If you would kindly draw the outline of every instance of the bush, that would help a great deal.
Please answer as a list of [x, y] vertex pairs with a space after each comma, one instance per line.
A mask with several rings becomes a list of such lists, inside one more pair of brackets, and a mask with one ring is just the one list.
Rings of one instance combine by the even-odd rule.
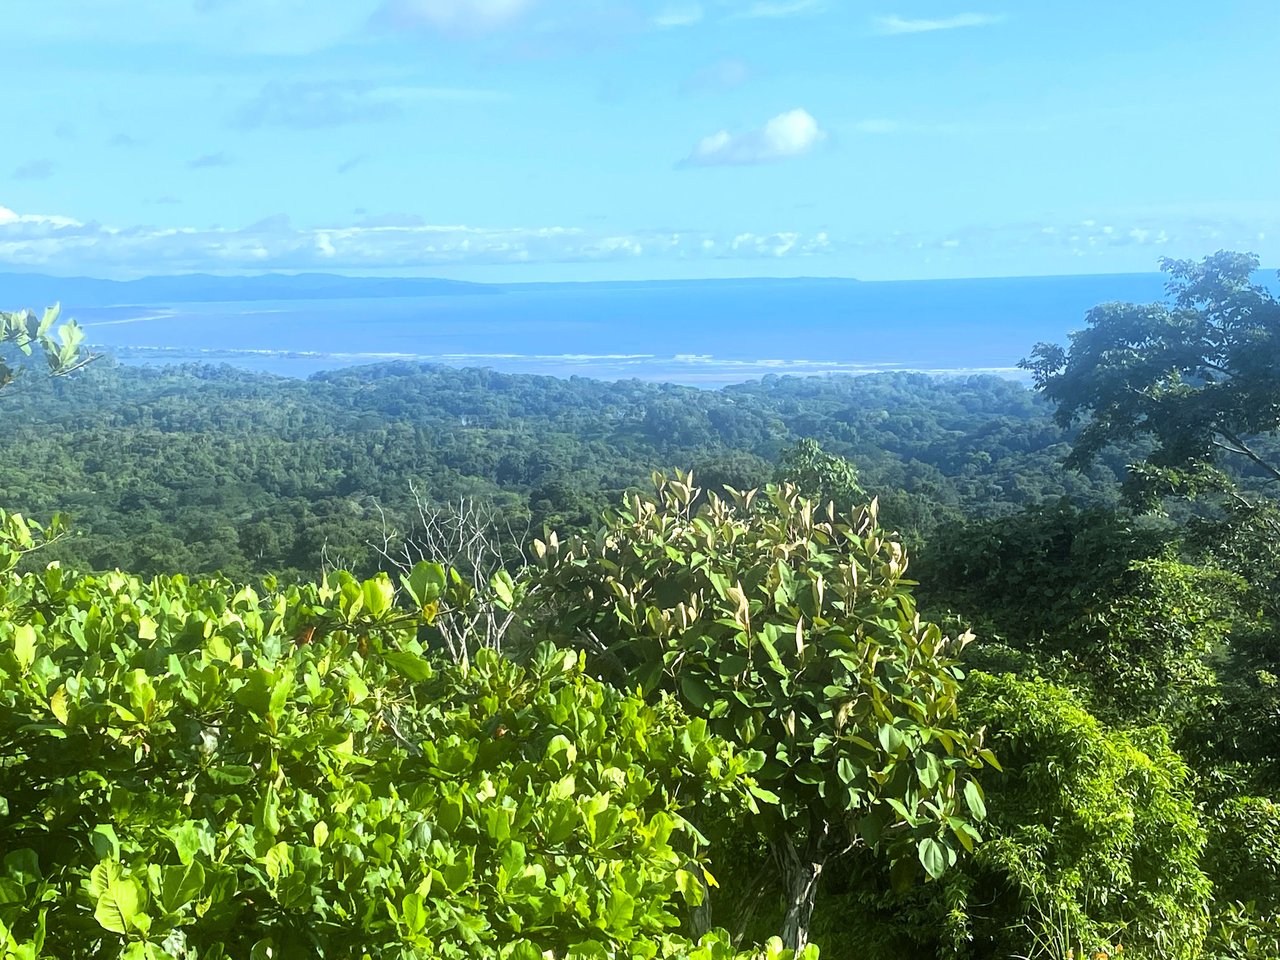
[[1215, 886], [1214, 923], [1209, 942], [1209, 955], [1227, 960], [1259, 960], [1280, 956], [1280, 805], [1269, 799], [1258, 797], [1235, 797], [1226, 802], [1213, 813], [1205, 863]]
[[576, 655], [546, 647], [526, 668], [482, 651], [468, 670], [426, 659], [415, 635], [431, 605], [431, 571], [411, 576], [415, 614], [395, 607], [396, 589], [384, 575], [360, 584], [348, 575], [264, 595], [222, 580], [189, 582], [183, 578], [71, 577], [56, 567], [25, 576], [0, 571], [0, 949], [0, 957], [29, 960], [343, 957], [394, 958], [686, 957], [713, 960], [734, 956], [724, 935], [714, 934], [698, 948], [679, 932], [687, 905], [701, 898], [707, 850], [683, 814], [692, 802], [744, 803], [757, 758], [709, 735], [704, 721], [689, 722], [669, 698], [651, 704], [586, 676]]
[[[1017, 956], [1062, 960], [1070, 948], [1083, 957], [1121, 941], [1126, 959], [1189, 960], [1199, 957], [1207, 929], [1210, 885], [1198, 863], [1205, 836], [1190, 794], [1188, 770], [1159, 732], [1109, 730], [1081, 707], [1073, 693], [1043, 682], [973, 672], [966, 681], [960, 711], [967, 726], [987, 725], [989, 741], [1003, 763], [1004, 774], [989, 769], [981, 774], [989, 808], [988, 840], [941, 885], [900, 896], [874, 881], [874, 865], [864, 864], [844, 879], [844, 892], [816, 927], [831, 956], [903, 960], [925, 955], [993, 960]], [[833, 946], [858, 929], [860, 950], [843, 954]]]

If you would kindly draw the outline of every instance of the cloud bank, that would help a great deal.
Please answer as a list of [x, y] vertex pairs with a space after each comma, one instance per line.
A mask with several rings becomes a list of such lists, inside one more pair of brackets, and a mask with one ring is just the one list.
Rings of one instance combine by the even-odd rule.
[[742, 165], [772, 162], [799, 157], [809, 152], [826, 138], [826, 132], [821, 129], [814, 117], [801, 107], [773, 117], [761, 128], [736, 134], [723, 130], [702, 139], [681, 165], [686, 166]]
[[122, 228], [57, 216], [22, 214], [0, 206], [0, 268], [91, 273], [116, 276], [204, 271], [321, 270], [328, 271], [419, 270], [455, 265], [542, 263], [583, 263], [644, 258], [662, 260], [750, 259], [810, 256], [827, 251], [833, 242], [826, 233], [746, 232], [730, 236], [703, 231], [646, 230], [618, 232], [572, 227], [481, 227], [427, 224], [408, 216], [371, 217], [353, 225], [300, 229], [283, 217], [273, 217], [240, 229], [138, 226]]
[[300, 228], [281, 215], [241, 228], [114, 226], [57, 215], [22, 213], [0, 206], [0, 269], [120, 277], [196, 272], [257, 273], [269, 270], [413, 274], [436, 272], [441, 268], [525, 264], [602, 264], [641, 261], [658, 264], [728, 261], [814, 262], [819, 275], [839, 261], [842, 272], [856, 274], [864, 257], [881, 258], [935, 275], [949, 263], [969, 266], [960, 275], [974, 275], [1009, 249], [1036, 253], [1042, 263], [1065, 272], [1089, 273], [1113, 262], [1121, 250], [1131, 269], [1152, 269], [1159, 255], [1193, 256], [1223, 248], [1275, 253], [1280, 218], [1225, 219], [1151, 217], [1109, 221], [1101, 219], [980, 225], [928, 233], [895, 232], [832, 235], [824, 231], [747, 231], [734, 234], [692, 230], [610, 230], [604, 227], [534, 226], [490, 227], [430, 224], [411, 214], [368, 216], [352, 224]]

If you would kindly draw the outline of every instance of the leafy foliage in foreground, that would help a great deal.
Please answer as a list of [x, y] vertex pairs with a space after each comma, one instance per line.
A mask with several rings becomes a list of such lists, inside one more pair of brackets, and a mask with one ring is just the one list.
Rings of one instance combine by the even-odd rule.
[[0, 311], [0, 391], [14, 384], [25, 367], [32, 366], [36, 354], [44, 359], [47, 374], [51, 377], [65, 376], [81, 368], [93, 358], [84, 356], [81, 351], [84, 335], [82, 329], [73, 321], [59, 323], [60, 307], [54, 306], [43, 311], [40, 315], [28, 310], [13, 312]]
[[936, 625], [920, 622], [905, 578], [906, 556], [901, 544], [878, 525], [875, 504], [839, 517], [832, 508], [821, 513], [788, 485], [724, 500], [713, 494], [702, 507], [691, 475], [674, 476], [655, 476], [655, 494], [631, 498], [595, 535], [534, 544], [544, 569], [533, 579], [541, 596], [551, 597], [547, 622], [554, 635], [581, 644], [597, 667], [647, 691], [670, 691], [691, 711], [710, 717], [712, 731], [765, 754], [758, 778], [779, 802], [765, 809], [755, 826], [763, 834], [780, 872], [786, 907], [783, 942], [803, 947], [825, 864], [861, 844], [890, 852], [901, 882], [909, 884], [919, 869], [935, 880], [981, 839], [977, 826], [985, 811], [973, 771], [995, 760], [981, 739], [955, 722], [959, 677], [954, 660], [969, 637], [949, 638]]
[[[467, 671], [431, 663], [416, 638], [423, 615], [407, 616], [394, 605], [396, 589], [384, 575], [360, 584], [346, 575], [262, 595], [222, 580], [191, 582], [181, 577], [72, 577], [55, 565], [38, 574], [0, 573], [0, 953], [5, 958], [287, 958], [291, 957], [458, 958], [732, 957], [733, 951], [718, 933], [696, 946], [679, 931], [686, 901], [698, 902], [707, 865], [702, 839], [682, 814], [689, 803], [746, 803], [758, 758], [708, 734], [705, 722], [689, 722], [670, 699], [650, 704], [587, 677], [576, 655], [547, 649], [523, 669], [483, 651]], [[439, 572], [424, 568], [410, 578], [415, 607], [429, 611]]]

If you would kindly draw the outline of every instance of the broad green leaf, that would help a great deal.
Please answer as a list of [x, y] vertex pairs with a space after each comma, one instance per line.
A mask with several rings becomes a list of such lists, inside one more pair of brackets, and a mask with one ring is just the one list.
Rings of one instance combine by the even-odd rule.
[[169, 835], [182, 865], [189, 865], [194, 861], [197, 855], [203, 852], [207, 856], [212, 857], [214, 850], [214, 838], [208, 831], [203, 822], [187, 821], [171, 831]]
[[440, 564], [423, 561], [415, 565], [407, 578], [403, 580], [405, 588], [420, 609], [440, 599], [446, 584], [445, 568]]
[[412, 934], [418, 934], [425, 928], [428, 917], [427, 911], [424, 905], [424, 899], [422, 895], [412, 892], [405, 895], [401, 902], [401, 915], [406, 926]]
[[382, 655], [385, 662], [398, 673], [411, 681], [420, 682], [430, 679], [434, 673], [430, 664], [424, 657], [405, 651], [387, 651]]
[[887, 753], [896, 754], [905, 746], [905, 739], [901, 731], [891, 724], [884, 724], [879, 727], [878, 736], [881, 745]]
[[120, 844], [112, 824], [99, 824], [93, 828], [90, 834], [90, 841], [95, 854], [100, 861], [118, 861], [120, 853]]
[[49, 704], [50, 710], [58, 721], [65, 726], [69, 723], [69, 714], [67, 702], [67, 695], [65, 686], [60, 686], [50, 699]]
[[140, 918], [142, 898], [140, 889], [133, 878], [114, 877], [107, 882], [106, 887], [98, 898], [95, 907], [94, 917], [104, 929], [121, 934], [128, 934], [138, 928]]
[[96, 865], [90, 872], [87, 889], [95, 901], [103, 895], [112, 883], [120, 879], [123, 875], [122, 867], [117, 861], [105, 860]]
[[943, 875], [947, 868], [947, 857], [945, 847], [931, 836], [921, 840], [918, 845], [918, 856], [921, 864], [930, 878], [937, 879]]
[[390, 579], [385, 573], [380, 573], [375, 577], [365, 581], [362, 585], [362, 589], [364, 609], [376, 620], [384, 619], [394, 606], [395, 588]]
[[35, 660], [36, 632], [33, 626], [29, 624], [19, 624], [14, 629], [13, 638], [14, 652], [19, 668], [24, 671], [29, 670]]
[[967, 806], [975, 819], [980, 821], [986, 819], [987, 811], [981, 786], [974, 780], [970, 779], [966, 783], [964, 789], [964, 795]]
[[199, 861], [186, 864], [162, 867], [160, 902], [166, 912], [175, 913], [191, 901], [202, 898], [205, 885], [205, 870]]

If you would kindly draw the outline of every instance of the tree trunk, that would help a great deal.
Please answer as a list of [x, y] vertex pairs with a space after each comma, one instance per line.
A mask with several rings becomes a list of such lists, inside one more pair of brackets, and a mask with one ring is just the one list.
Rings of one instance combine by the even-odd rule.
[[817, 844], [810, 842], [802, 850], [789, 838], [783, 837], [772, 845], [781, 870], [786, 909], [781, 936], [785, 948], [798, 952], [807, 946], [819, 882], [825, 859], [817, 850]]
[[711, 891], [705, 881], [700, 879], [703, 890], [703, 900], [698, 906], [690, 908], [689, 914], [692, 938], [696, 943], [712, 929]]

